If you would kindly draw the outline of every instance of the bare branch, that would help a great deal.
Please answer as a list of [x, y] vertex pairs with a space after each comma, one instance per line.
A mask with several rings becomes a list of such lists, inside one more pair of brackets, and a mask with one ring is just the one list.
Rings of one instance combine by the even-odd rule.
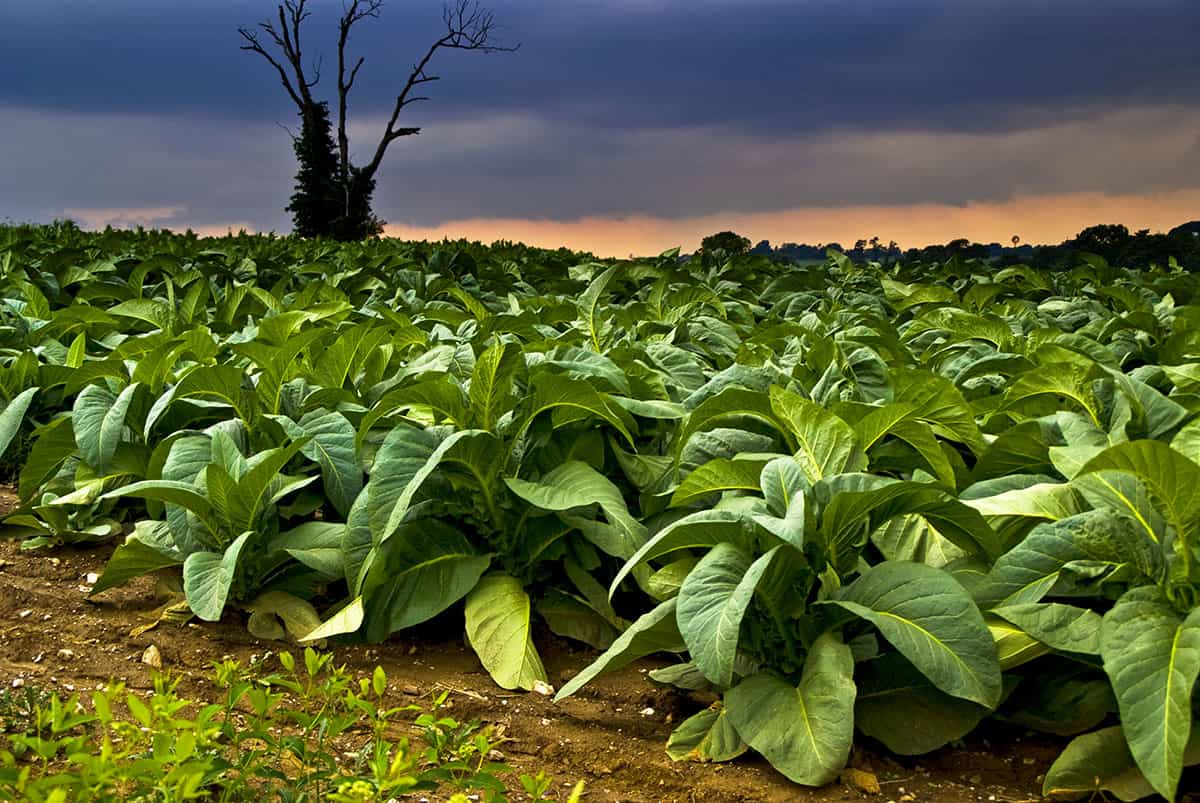
[[344, 191], [347, 193], [347, 206], [349, 205], [350, 173], [349, 143], [347, 129], [347, 121], [348, 95], [354, 84], [359, 70], [365, 61], [364, 57], [359, 57], [352, 68], [347, 73], [346, 62], [346, 48], [350, 33], [355, 24], [365, 19], [378, 17], [384, 0], [351, 0], [348, 4], [343, 0], [343, 13], [339, 21], [339, 33], [337, 49], [338, 69], [338, 109], [337, 132], [339, 156], [339, 172]]
[[427, 73], [427, 68], [438, 50], [443, 49], [469, 50], [490, 53], [516, 51], [520, 46], [503, 46], [494, 42], [495, 21], [493, 13], [474, 0], [456, 0], [444, 8], [443, 15], [446, 31], [443, 36], [432, 43], [423, 56], [413, 67], [405, 84], [396, 98], [391, 115], [371, 161], [361, 172], [369, 179], [377, 171], [391, 142], [401, 137], [419, 133], [419, 128], [396, 128], [396, 123], [403, 109], [409, 104], [428, 99], [424, 96], [410, 96], [414, 88], [422, 84], [439, 80], [439, 76]]
[[447, 37], [449, 41], [446, 47], [469, 50], [476, 50], [488, 53], [497, 52], [511, 52], [519, 49], [520, 45], [510, 47], [497, 45], [491, 40], [495, 29], [494, 14], [474, 0], [457, 0], [453, 6], [447, 5], [443, 12], [443, 18], [448, 30]]
[[295, 133], [292, 129], [282, 123], [276, 122], [276, 125], [282, 129], [287, 133], [294, 143], [299, 139], [299, 135]]
[[308, 87], [312, 87], [319, 83], [321, 71], [323, 64], [323, 54], [318, 54], [317, 58], [313, 61], [312, 73], [313, 71], [313, 79], [308, 83]]
[[352, 88], [359, 69], [363, 64], [365, 60], [363, 57], [359, 57], [355, 65], [351, 70], [348, 77], [345, 82], [345, 88], [347, 92]]
[[265, 49], [258, 38], [258, 34], [245, 28], [239, 27], [238, 31], [248, 44], [241, 46], [242, 50], [258, 53], [277, 71], [284, 87], [290, 97], [298, 107], [303, 107], [303, 101], [293, 86], [284, 67]]
[[[310, 90], [319, 82], [321, 62], [319, 58], [315, 63], [313, 80], [309, 80], [304, 70], [300, 42], [300, 27], [310, 14], [306, 7], [306, 0], [286, 0], [277, 7], [277, 22], [267, 21], [259, 23], [257, 32], [243, 27], [238, 29], [246, 43], [241, 49], [260, 54], [277, 71], [289, 96], [303, 114], [314, 103]], [[264, 34], [269, 37], [286, 62], [287, 66], [269, 52], [261, 37]]]

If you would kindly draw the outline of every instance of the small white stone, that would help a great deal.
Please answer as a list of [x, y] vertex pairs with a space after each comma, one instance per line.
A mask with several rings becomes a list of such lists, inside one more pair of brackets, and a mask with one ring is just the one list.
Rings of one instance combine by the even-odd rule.
[[141, 657], [141, 662], [154, 668], [162, 668], [162, 659], [160, 651], [155, 645], [151, 644], [143, 653]]
[[98, 582], [99, 578], [99, 574], [94, 572], [90, 572], [85, 575], [85, 582], [90, 585], [94, 585]]
[[655, 715], [655, 709], [651, 707], [644, 707], [639, 713], [644, 717], [650, 717]]
[[533, 685], [532, 691], [543, 696], [550, 696], [554, 694], [555, 690], [553, 686], [544, 681], [538, 680]]

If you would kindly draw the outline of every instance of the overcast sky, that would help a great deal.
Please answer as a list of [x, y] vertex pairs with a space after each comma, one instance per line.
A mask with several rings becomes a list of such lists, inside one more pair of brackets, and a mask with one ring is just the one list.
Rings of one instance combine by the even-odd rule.
[[[613, 253], [695, 247], [701, 235], [732, 226], [756, 240], [824, 242], [876, 235], [912, 246], [962, 236], [988, 240], [1058, 241], [1096, 221], [1163, 229], [1200, 215], [1200, 1], [1170, 0], [493, 0], [501, 41], [522, 46], [515, 54], [438, 53], [431, 101], [405, 109], [402, 125], [422, 126], [422, 134], [394, 142], [379, 178], [376, 209], [398, 235], [525, 239]], [[267, 63], [241, 50], [236, 28], [267, 18], [275, 3], [241, 0], [6, 0], [0, 7], [0, 219], [44, 221], [67, 215], [89, 226], [142, 224], [175, 228], [288, 230], [286, 204], [295, 170], [288, 132], [296, 114]], [[380, 18], [357, 27], [350, 50], [367, 58], [351, 101], [353, 151], [362, 158], [372, 152], [395, 92], [427, 43], [441, 34], [438, 0], [392, 0]], [[325, 76], [316, 91], [328, 95], [333, 86], [333, 28], [340, 0], [311, 0], [305, 54], [325, 53]]]

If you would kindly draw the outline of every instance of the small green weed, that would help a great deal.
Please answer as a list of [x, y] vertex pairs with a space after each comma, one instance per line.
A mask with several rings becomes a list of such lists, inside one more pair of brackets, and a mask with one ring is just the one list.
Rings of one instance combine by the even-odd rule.
[[[146, 801], [234, 801], [264, 799], [295, 803], [362, 803], [405, 798], [410, 794], [446, 791], [452, 799], [502, 803], [511, 800], [502, 776], [512, 774], [509, 766], [489, 758], [499, 743], [490, 729], [477, 722], [462, 723], [445, 714], [447, 694], [434, 697], [428, 707], [386, 705], [387, 676], [378, 666], [369, 678], [356, 678], [326, 655], [307, 648], [301, 661], [286, 651], [278, 656], [279, 670], [268, 673], [265, 660], [246, 666], [230, 660], [214, 664], [213, 681], [222, 694], [217, 702], [204, 704], [179, 695], [178, 678], [156, 675], [153, 691], [143, 696], [116, 683], [90, 694], [90, 707], [76, 694], [66, 699], [34, 689], [0, 694], [0, 718], [7, 743], [0, 751], [0, 798], [46, 803], [119, 800]], [[542, 773], [519, 776], [526, 798], [551, 803], [551, 781]], [[578, 801], [583, 788], [579, 785], [568, 800]]]

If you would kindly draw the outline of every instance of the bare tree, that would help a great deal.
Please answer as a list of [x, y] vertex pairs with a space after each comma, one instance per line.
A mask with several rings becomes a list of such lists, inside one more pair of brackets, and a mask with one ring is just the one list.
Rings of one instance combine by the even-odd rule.
[[[330, 184], [335, 188], [336, 204], [328, 203], [329, 199], [310, 199], [309, 209], [336, 205], [339, 217], [321, 231], [305, 231], [343, 239], [358, 239], [378, 233], [382, 225], [369, 209], [376, 176], [390, 145], [399, 138], [418, 134], [421, 128], [397, 126], [404, 108], [430, 98], [420, 93], [424, 85], [440, 79], [429, 70], [438, 50], [461, 50], [488, 53], [515, 51], [519, 46], [506, 47], [495, 43], [495, 15], [474, 0], [456, 0], [443, 9], [444, 34], [433, 42], [413, 66], [395, 99], [390, 116], [368, 162], [360, 167], [352, 163], [347, 128], [348, 99], [365, 58], [347, 59], [347, 49], [352, 29], [363, 20], [380, 17], [384, 0], [344, 0], [338, 24], [336, 152], [333, 156], [333, 176], [324, 176], [326, 161], [322, 153], [329, 135], [328, 104], [314, 98], [312, 91], [320, 79], [321, 62], [319, 58], [306, 69], [301, 44], [301, 30], [310, 13], [304, 0], [286, 0], [277, 7], [276, 17], [260, 23], [256, 28], [239, 28], [244, 50], [260, 55], [278, 74], [282, 85], [301, 115], [302, 128], [295, 145], [303, 173], [306, 159], [319, 161], [321, 166], [310, 166], [308, 178], [298, 177], [297, 195], [327, 192]], [[296, 214], [297, 196], [293, 196], [291, 210]]]

